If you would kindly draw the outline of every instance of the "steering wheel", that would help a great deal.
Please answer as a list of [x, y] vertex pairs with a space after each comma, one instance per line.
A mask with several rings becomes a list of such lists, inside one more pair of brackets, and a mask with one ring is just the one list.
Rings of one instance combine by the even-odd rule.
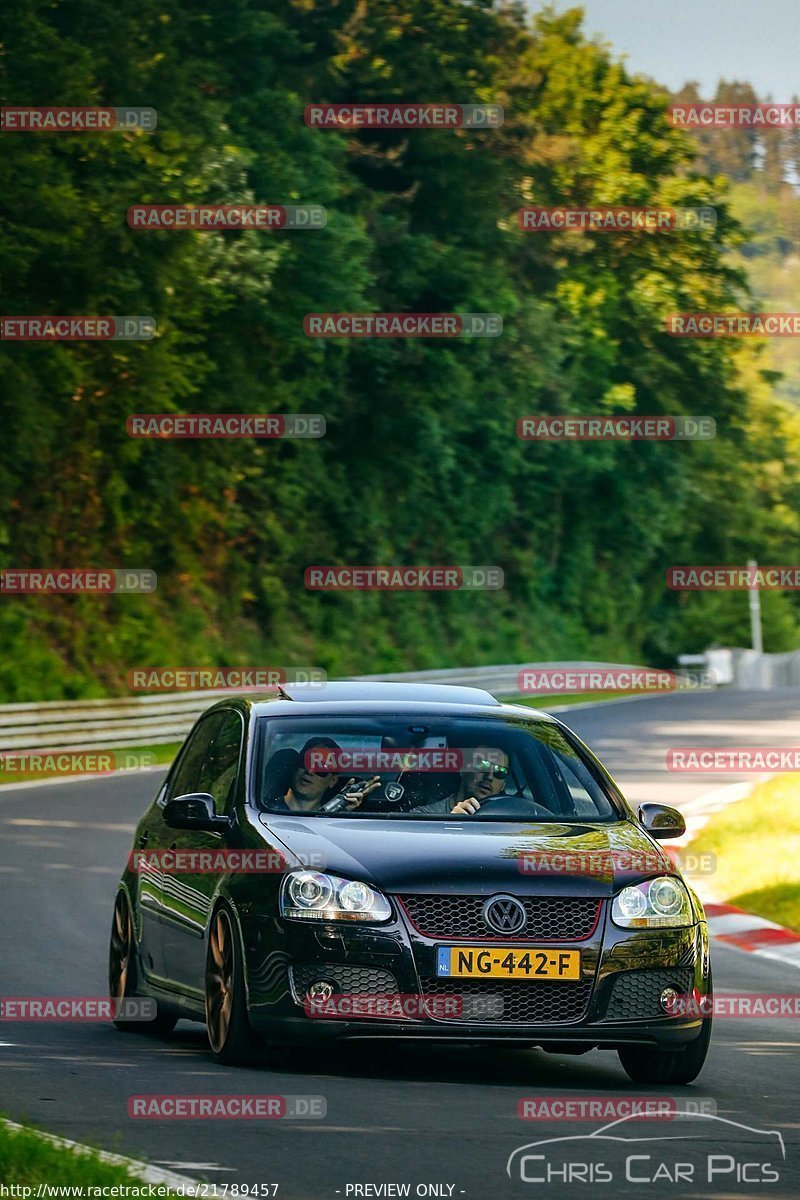
[[547, 819], [552, 819], [553, 815], [548, 809], [525, 796], [521, 793], [503, 793], [484, 800], [479, 809], [470, 819], [475, 820], [484, 816], [491, 818], [507, 816], [512, 817], [541, 817]]

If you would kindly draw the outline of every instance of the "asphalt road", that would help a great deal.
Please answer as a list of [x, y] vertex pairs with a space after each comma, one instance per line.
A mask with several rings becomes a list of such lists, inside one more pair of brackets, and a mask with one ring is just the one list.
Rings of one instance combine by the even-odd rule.
[[[671, 1139], [635, 1144], [574, 1142], [547, 1149], [547, 1166], [530, 1158], [523, 1169], [529, 1178], [558, 1169], [549, 1183], [521, 1182], [518, 1164], [509, 1178], [505, 1164], [514, 1149], [540, 1139], [592, 1134], [604, 1120], [530, 1121], [516, 1116], [519, 1099], [655, 1096], [664, 1092], [629, 1084], [614, 1054], [595, 1051], [581, 1057], [432, 1045], [352, 1045], [264, 1061], [244, 1070], [217, 1067], [206, 1054], [203, 1027], [182, 1021], [172, 1036], [160, 1041], [98, 1025], [0, 1023], [0, 1111], [66, 1136], [149, 1160], [218, 1185], [279, 1184], [278, 1197], [327, 1199], [405, 1194], [380, 1185], [410, 1185], [409, 1195], [468, 1197], [589, 1194], [788, 1197], [800, 1195], [800, 1033], [793, 1019], [718, 1019], [707, 1065], [696, 1084], [668, 1093], [705, 1107], [715, 1104], [718, 1120], [670, 1121], [617, 1129], [617, 1136]], [[114, 892], [136, 821], [156, 789], [160, 774], [147, 774], [0, 791], [0, 996], [96, 996], [104, 993], [108, 933]], [[666, 748], [677, 745], [792, 745], [800, 728], [800, 693], [671, 695], [561, 714], [601, 756], [633, 802], [652, 799], [680, 804], [738, 777], [669, 775], [664, 766]], [[138, 1094], [292, 1094], [325, 1097], [325, 1120], [267, 1121], [143, 1121], [127, 1117], [127, 1097]], [[800, 971], [717, 943], [713, 962], [717, 992], [800, 992]], [[785, 1161], [767, 1132], [779, 1131], [785, 1141]], [[708, 1153], [716, 1154], [714, 1179], [707, 1183]], [[701, 1126], [707, 1142], [689, 1141]]]

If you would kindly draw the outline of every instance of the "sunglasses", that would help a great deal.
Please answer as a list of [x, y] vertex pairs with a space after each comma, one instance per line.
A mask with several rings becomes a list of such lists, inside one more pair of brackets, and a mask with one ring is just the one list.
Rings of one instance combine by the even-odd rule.
[[503, 779], [507, 778], [509, 771], [508, 767], [483, 759], [476, 761], [473, 765], [474, 770], [482, 772], [490, 771], [495, 778], [499, 779]]

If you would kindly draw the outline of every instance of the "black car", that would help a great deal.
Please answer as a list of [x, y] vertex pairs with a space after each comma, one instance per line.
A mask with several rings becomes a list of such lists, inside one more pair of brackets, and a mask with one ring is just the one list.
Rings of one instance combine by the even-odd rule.
[[167, 1033], [180, 1017], [206, 1022], [212, 1053], [221, 1062], [249, 1062], [258, 1044], [307, 1044], [317, 1039], [390, 1037], [512, 1044], [571, 1054], [597, 1047], [617, 1050], [628, 1077], [639, 1082], [683, 1084], [697, 1077], [706, 1056], [711, 1028], [709, 941], [703, 907], [656, 841], [685, 832], [679, 812], [651, 803], [633, 812], [604, 768], [571, 731], [552, 715], [501, 702], [479, 689], [425, 685], [343, 682], [283, 687], [277, 697], [224, 699], [198, 720], [135, 834], [134, 847], [117, 893], [110, 949], [110, 989], [114, 999], [149, 998], [154, 1032]]

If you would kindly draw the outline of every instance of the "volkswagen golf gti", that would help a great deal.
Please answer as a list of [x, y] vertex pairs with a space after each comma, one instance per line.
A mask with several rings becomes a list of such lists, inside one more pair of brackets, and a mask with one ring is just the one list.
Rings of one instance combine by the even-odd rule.
[[[260, 1046], [308, 1045], [320, 1039], [407, 1038], [525, 1046], [562, 1054], [615, 1049], [628, 1076], [636, 1082], [679, 1084], [694, 1080], [703, 1066], [711, 1031], [711, 970], [704, 908], [658, 842], [682, 835], [685, 823], [677, 810], [651, 802], [633, 811], [593, 753], [555, 716], [500, 701], [480, 689], [431, 685], [340, 682], [282, 687], [276, 696], [222, 699], [199, 718], [137, 830], [113, 909], [109, 973], [120, 1028], [167, 1034], [181, 1017], [206, 1023], [212, 1055], [225, 1064], [250, 1062]], [[148, 1021], [129, 1021], [130, 1001], [148, 1000]]]

